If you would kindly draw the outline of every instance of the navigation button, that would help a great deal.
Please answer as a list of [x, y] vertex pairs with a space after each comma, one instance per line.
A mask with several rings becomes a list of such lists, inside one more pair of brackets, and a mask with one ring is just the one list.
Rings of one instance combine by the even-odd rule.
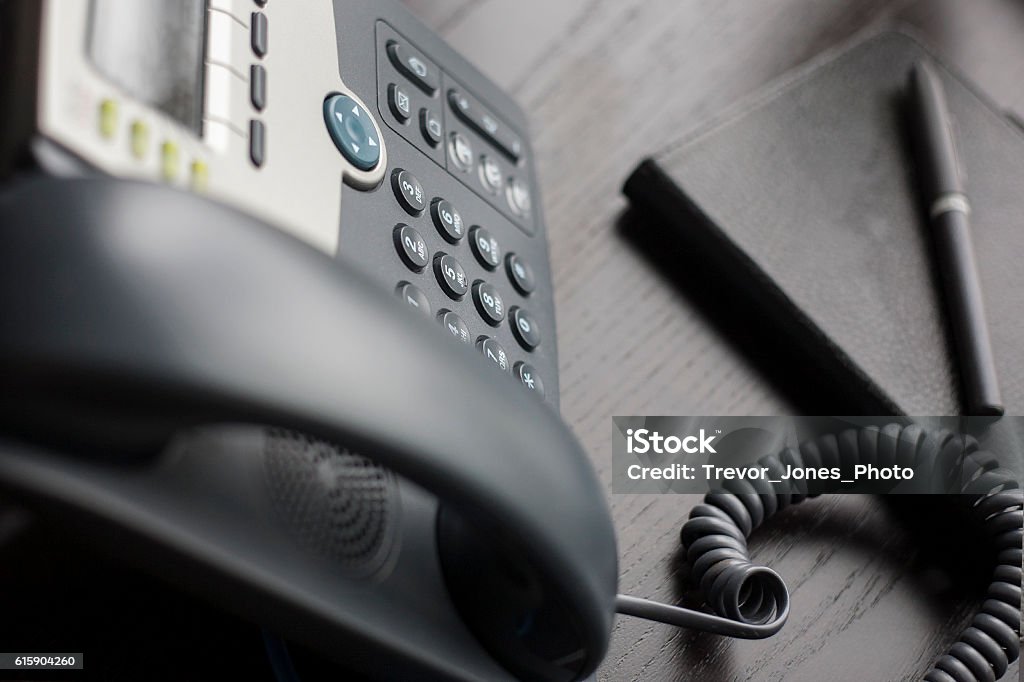
[[429, 95], [433, 96], [440, 86], [440, 79], [437, 70], [419, 53], [395, 41], [391, 41], [388, 45], [388, 53], [391, 60], [398, 70]]
[[381, 157], [380, 140], [375, 126], [368, 112], [352, 98], [345, 95], [337, 94], [328, 98], [324, 104], [324, 118], [329, 133], [337, 148], [348, 161], [362, 171], [369, 171], [377, 166]]

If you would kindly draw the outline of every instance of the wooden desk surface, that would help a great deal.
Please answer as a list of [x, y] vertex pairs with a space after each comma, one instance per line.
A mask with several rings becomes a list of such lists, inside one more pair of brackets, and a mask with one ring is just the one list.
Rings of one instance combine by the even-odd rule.
[[[871, 0], [405, 0], [413, 10], [522, 104], [531, 121], [551, 246], [558, 324], [563, 414], [587, 448], [603, 478], [610, 482], [610, 419], [615, 414], [771, 414], [797, 411], [678, 290], [669, 285], [621, 240], [615, 229], [626, 207], [619, 187], [637, 161], [797, 64], [861, 31], [891, 21], [909, 22], [935, 48], [1002, 105], [1024, 115], [1024, 4], [1011, 0], [920, 0], [914, 3]], [[930, 552], [951, 542], [939, 532], [924, 539], [902, 524], [907, 517], [870, 498], [845, 497], [816, 500], [775, 519], [753, 542], [755, 557], [781, 572], [793, 592], [793, 614], [781, 635], [759, 643], [728, 640], [625, 618], [618, 621], [609, 653], [599, 675], [602, 680], [892, 680], [918, 677], [955, 638], [977, 604], [986, 579], [966, 566], [940, 564]], [[678, 599], [684, 590], [677, 554], [679, 525], [696, 499], [682, 496], [611, 496], [611, 504], [620, 539], [622, 592], [666, 600]], [[1004, 679], [1017, 679], [1016, 663]]]

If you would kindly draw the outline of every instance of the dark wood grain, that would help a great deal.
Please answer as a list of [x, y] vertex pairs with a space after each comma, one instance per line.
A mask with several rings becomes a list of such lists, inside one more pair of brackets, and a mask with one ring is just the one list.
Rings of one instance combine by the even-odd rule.
[[[796, 409], [689, 300], [625, 245], [615, 229], [626, 207], [619, 186], [639, 160], [796, 65], [858, 33], [896, 20], [908, 23], [1003, 106], [1024, 114], [1024, 4], [1013, 0], [922, 0], [916, 3], [875, 0], [406, 0], [412, 9], [521, 103], [531, 121], [550, 239], [557, 311], [563, 415], [589, 450], [602, 477], [610, 482], [610, 419], [615, 414], [776, 414]], [[907, 512], [894, 513], [873, 498], [847, 497], [813, 501], [780, 517], [755, 537], [755, 556], [783, 574], [793, 594], [793, 615], [783, 634], [760, 643], [729, 640], [620, 618], [600, 678], [606, 680], [897, 680], [919, 676], [965, 624], [984, 580], [965, 566], [941, 565], [930, 552], [950, 540], [903, 527]], [[676, 554], [678, 526], [695, 500], [689, 497], [611, 495], [610, 500], [620, 539], [622, 591], [642, 596], [678, 601], [685, 586]], [[1005, 679], [1018, 676], [1016, 664]]]

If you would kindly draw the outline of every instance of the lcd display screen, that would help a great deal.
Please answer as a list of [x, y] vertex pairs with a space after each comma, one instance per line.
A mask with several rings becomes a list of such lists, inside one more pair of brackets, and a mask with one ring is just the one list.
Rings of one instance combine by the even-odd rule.
[[92, 0], [88, 42], [89, 58], [103, 75], [135, 98], [163, 112], [201, 136], [202, 128], [204, 53], [206, 14], [206, 0]]

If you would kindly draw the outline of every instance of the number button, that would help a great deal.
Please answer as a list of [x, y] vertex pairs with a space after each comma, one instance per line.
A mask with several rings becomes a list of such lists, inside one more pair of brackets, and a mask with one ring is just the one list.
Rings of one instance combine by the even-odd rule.
[[519, 308], [513, 308], [511, 312], [510, 319], [513, 333], [517, 340], [524, 349], [531, 351], [535, 349], [540, 343], [541, 339], [538, 326], [534, 318], [525, 311]]
[[463, 239], [465, 230], [463, 219], [461, 215], [449, 201], [437, 198], [432, 204], [431, 211], [434, 224], [443, 238], [454, 245]]
[[510, 363], [507, 354], [500, 344], [496, 340], [486, 337], [481, 339], [478, 345], [483, 355], [505, 373], [510, 371]]
[[399, 202], [406, 211], [414, 216], [420, 215], [426, 207], [425, 193], [419, 180], [409, 171], [397, 169], [392, 176], [393, 188]]
[[514, 366], [513, 373], [522, 385], [536, 393], [543, 398], [545, 394], [544, 384], [532, 366], [524, 362], [519, 362]]
[[465, 322], [455, 313], [451, 311], [443, 311], [439, 316], [439, 320], [442, 325], [454, 338], [463, 343], [470, 344], [471, 340], [469, 329]]
[[454, 300], [461, 300], [467, 292], [469, 287], [468, 278], [463, 267], [452, 255], [439, 254], [434, 261], [435, 272], [439, 283], [443, 291]]
[[409, 283], [400, 283], [396, 291], [399, 297], [411, 308], [429, 316], [430, 314], [430, 305], [428, 300], [421, 290]]
[[474, 287], [474, 300], [477, 308], [480, 314], [487, 323], [493, 326], [499, 326], [504, 319], [506, 312], [503, 300], [495, 287], [488, 283], [480, 281], [476, 283]]
[[472, 249], [479, 262], [486, 268], [490, 270], [496, 269], [501, 261], [501, 249], [496, 239], [491, 235], [489, 231], [482, 227], [476, 227], [472, 230], [471, 241]]
[[418, 272], [422, 271], [429, 262], [429, 256], [427, 246], [425, 241], [418, 231], [408, 225], [400, 224], [394, 229], [394, 242], [399, 255], [403, 262], [412, 270]]
[[514, 253], [507, 256], [506, 263], [509, 278], [514, 287], [522, 294], [526, 296], [532, 293], [535, 289], [536, 283], [533, 271], [529, 264], [520, 256]]

